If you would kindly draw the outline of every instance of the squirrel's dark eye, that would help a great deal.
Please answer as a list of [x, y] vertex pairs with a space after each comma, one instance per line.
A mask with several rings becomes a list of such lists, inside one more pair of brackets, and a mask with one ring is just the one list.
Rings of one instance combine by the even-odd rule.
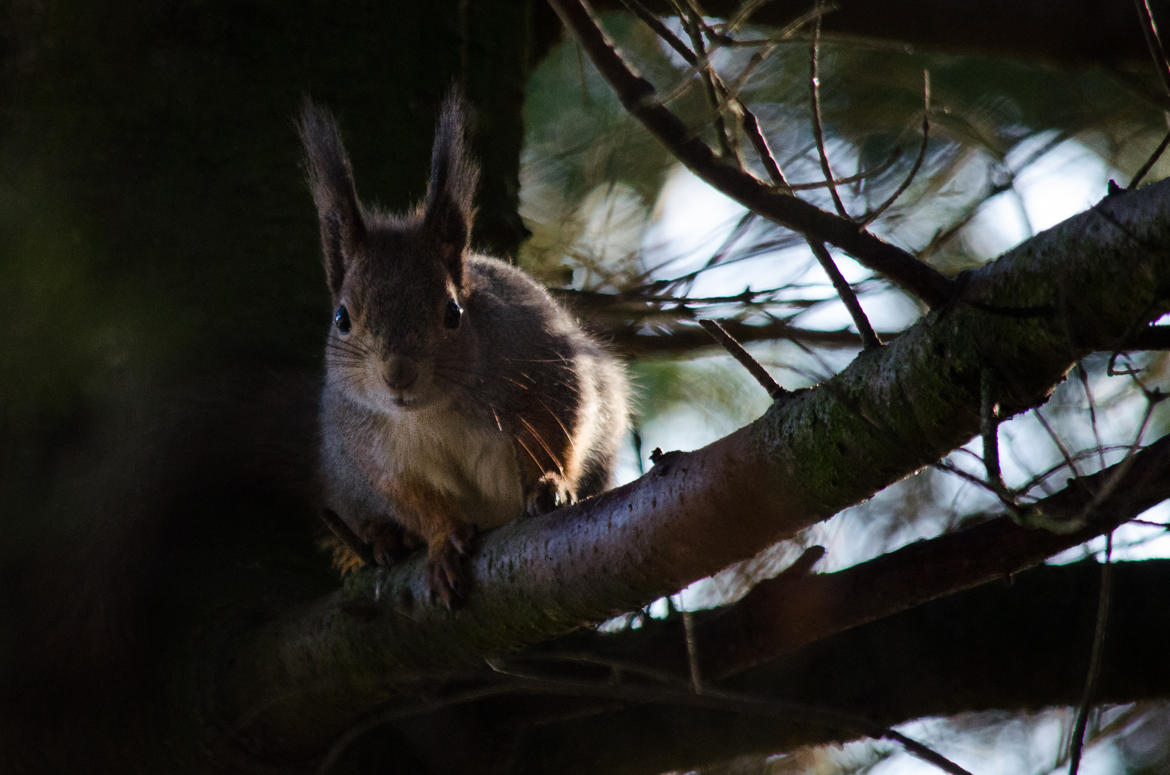
[[463, 310], [456, 300], [450, 299], [447, 304], [444, 315], [444, 324], [446, 328], [454, 329], [459, 326]]
[[334, 318], [334, 322], [338, 330], [342, 334], [347, 334], [351, 329], [351, 323], [348, 311], [344, 304], [337, 309]]

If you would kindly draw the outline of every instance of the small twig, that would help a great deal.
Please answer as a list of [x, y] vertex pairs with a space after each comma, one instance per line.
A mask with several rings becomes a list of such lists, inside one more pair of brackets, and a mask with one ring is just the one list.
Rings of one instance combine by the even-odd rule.
[[1156, 406], [1168, 396], [1155, 391], [1146, 393], [1147, 405], [1133, 441], [1128, 447], [1125, 457], [1118, 463], [1112, 476], [1108, 477], [1086, 506], [1079, 518], [1083, 520], [1092, 516], [1094, 511], [1104, 502], [1109, 499], [1128, 471], [1141, 447], [1141, 443], [1148, 428]]
[[1002, 504], [1011, 516], [1018, 520], [1019, 509], [1003, 480], [998, 453], [998, 404], [996, 400], [997, 384], [992, 368], [984, 368], [981, 373], [981, 433], [983, 452], [983, 460], [990, 489], [998, 496]]
[[651, 29], [657, 36], [665, 42], [691, 66], [695, 67], [696, 63], [693, 52], [651, 11], [638, 0], [622, 0], [623, 5]]
[[550, 0], [550, 4], [615, 91], [625, 108], [667, 147], [678, 159], [701, 179], [733, 200], [782, 226], [810, 235], [843, 249], [868, 268], [885, 276], [920, 298], [934, 309], [951, 301], [956, 295], [956, 283], [907, 252], [857, 227], [852, 221], [824, 211], [802, 200], [779, 192], [753, 175], [731, 164], [721, 163], [716, 154], [664, 105], [653, 86], [630, 69], [598, 26], [594, 18], [581, 0]]
[[882, 342], [872, 327], [854, 292], [836, 265], [823, 242], [808, 237], [808, 243], [819, 264], [829, 277], [834, 288], [846, 307], [858, 331], [865, 349], [882, 346]]
[[1145, 176], [1161, 156], [1170, 143], [1170, 131], [1168, 131], [1161, 141], [1143, 165], [1135, 174], [1128, 186], [1129, 190], [1137, 187]]
[[665, 686], [641, 686], [633, 684], [609, 684], [565, 679], [516, 669], [497, 657], [486, 660], [493, 671], [514, 680], [517, 693], [522, 692], [588, 697], [632, 703], [674, 704], [716, 711], [737, 713], [817, 725], [896, 742], [909, 753], [952, 775], [971, 775], [968, 771], [927, 746], [901, 733], [865, 718], [794, 702], [765, 699], [724, 690], [708, 690], [701, 694], [672, 690]]
[[1111, 531], [1105, 534], [1105, 555], [1101, 570], [1101, 576], [1091, 652], [1082, 695], [1072, 736], [1069, 757], [1069, 775], [1077, 775], [1081, 758], [1088, 716], [1093, 704], [1093, 697], [1101, 667], [1106, 635], [1111, 598], [1111, 558], [1113, 533]]
[[1149, 51], [1154, 60], [1155, 66], [1169, 96], [1170, 94], [1170, 61], [1163, 45], [1148, 0], [1135, 0], [1135, 4]]
[[1035, 408], [1032, 413], [1046, 432], [1057, 448], [1075, 479], [1080, 479], [1081, 475], [1073, 456], [1057, 434], [1055, 430], [1044, 416], [1039, 408]]
[[697, 643], [692, 611], [684, 610], [681, 614], [684, 631], [691, 687], [695, 694], [704, 694], [704, 685], [698, 655]]
[[[838, 295], [846, 307], [862, 339], [863, 346], [867, 349], [881, 345], [881, 341], [872, 327], [856, 295], [836, 265], [823, 242], [805, 234], [806, 241], [818, 262], [829, 278]], [[760, 130], [754, 114], [744, 108], [744, 129], [767, 172], [777, 186], [791, 193], [792, 189], [787, 182], [764, 136]], [[831, 178], [828, 183], [832, 186]]]
[[835, 186], [833, 175], [826, 151], [823, 131], [820, 100], [819, 56], [821, 23], [821, 16], [818, 15], [814, 24], [810, 55], [810, 74], [809, 78], [813, 131], [821, 166], [825, 179], [829, 184], [829, 190], [835, 207], [839, 215], [844, 218], [850, 218]]
[[1093, 435], [1099, 458], [1099, 467], [1103, 469], [1107, 467], [1104, 450], [1104, 445], [1101, 437], [1094, 396], [1091, 388], [1088, 374], [1083, 361], [1077, 361], [1076, 372], [1087, 401]]
[[929, 137], [930, 85], [929, 70], [923, 70], [923, 113], [921, 133], [922, 137], [918, 153], [912, 166], [907, 176], [891, 195], [872, 212], [859, 222], [862, 227], [867, 226], [878, 218], [897, 201], [909, 187], [916, 176], [925, 158]]
[[737, 166], [741, 165], [739, 154], [724, 116], [726, 102], [722, 97], [720, 84], [708, 57], [702, 36], [701, 20], [692, 2], [688, 0], [672, 0], [678, 15], [691, 40], [691, 46], [695, 60], [695, 67], [703, 84], [705, 96], [712, 114], [712, 120], [723, 158]]
[[768, 393], [773, 400], [777, 400], [786, 393], [785, 389], [777, 383], [765, 369], [716, 321], [712, 319], [699, 319], [699, 324], [737, 360]]
[[371, 566], [375, 564], [373, 552], [368, 543], [361, 540], [336, 513], [327, 508], [320, 511], [321, 519], [335, 536], [339, 540], [355, 555], [361, 560], [364, 565]]
[[788, 193], [792, 194], [793, 188], [786, 179], [767, 141], [760, 128], [755, 114], [742, 107], [743, 119], [742, 123], [745, 134], [755, 150], [768, 175], [777, 186]]

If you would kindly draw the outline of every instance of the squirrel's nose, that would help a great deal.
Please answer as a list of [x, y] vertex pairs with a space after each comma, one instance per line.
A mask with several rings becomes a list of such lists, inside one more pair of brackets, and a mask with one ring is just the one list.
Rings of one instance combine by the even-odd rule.
[[385, 383], [393, 390], [400, 391], [409, 389], [417, 380], [419, 373], [417, 363], [411, 358], [404, 356], [391, 356], [387, 361], [384, 376]]

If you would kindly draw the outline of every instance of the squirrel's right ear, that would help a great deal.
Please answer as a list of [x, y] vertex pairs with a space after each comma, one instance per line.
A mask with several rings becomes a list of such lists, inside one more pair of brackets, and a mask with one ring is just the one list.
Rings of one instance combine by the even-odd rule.
[[457, 285], [462, 285], [464, 254], [469, 245], [474, 217], [473, 201], [479, 176], [478, 168], [469, 156], [466, 149], [467, 119], [468, 108], [459, 90], [453, 88], [444, 100], [440, 113], [432, 152], [431, 175], [425, 202], [424, 224], [439, 249], [439, 257]]
[[327, 110], [318, 106], [306, 97], [302, 107], [298, 128], [306, 155], [306, 165], [311, 191], [318, 211], [327, 280], [331, 291], [335, 297], [339, 294], [348, 261], [365, 237], [366, 229], [353, 180], [352, 169], [344, 148], [336, 121]]

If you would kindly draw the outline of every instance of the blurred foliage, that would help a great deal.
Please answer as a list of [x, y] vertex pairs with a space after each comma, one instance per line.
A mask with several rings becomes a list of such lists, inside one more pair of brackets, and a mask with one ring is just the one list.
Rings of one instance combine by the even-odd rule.
[[[857, 41], [824, 41], [819, 54], [821, 109], [830, 161], [844, 202], [851, 215], [871, 213], [907, 182], [922, 147], [921, 166], [899, 197], [871, 228], [950, 274], [981, 265], [1036, 230], [1027, 208], [1071, 182], [1088, 192], [1084, 207], [1104, 195], [1109, 177], [1126, 185], [1166, 133], [1166, 104], [1153, 73], [1091, 68], [1068, 71], [1004, 59], [909, 52]], [[572, 42], [561, 45], [540, 65], [529, 84], [521, 211], [533, 233], [521, 261], [553, 282], [593, 291], [669, 290], [673, 297], [654, 302], [663, 316], [724, 315], [758, 321], [772, 316], [816, 328], [848, 325], [832, 291], [814, 268], [801, 241], [777, 226], [757, 221], [737, 228], [735, 210], [718, 225], [663, 218], [693, 186], [680, 186], [676, 164], [634, 119], [624, 113], [607, 85]], [[1142, 391], [1167, 383], [1170, 359], [1159, 352], [1122, 357], [1139, 368], [1137, 375], [1111, 376], [1109, 354], [1090, 356], [1041, 411], [1052, 432], [1032, 413], [1005, 423], [999, 437], [1007, 482], [1029, 500], [1061, 488], [1072, 477], [1114, 463], [1134, 444], [1144, 419], [1147, 442], [1170, 430], [1170, 409], [1150, 406]], [[817, 570], [835, 570], [1002, 510], [997, 497], [973, 481], [985, 478], [978, 439], [947, 459], [971, 478], [929, 468], [807, 532], [796, 542], [772, 548], [682, 593], [681, 606], [704, 607], [732, 599], [793, 561], [801, 547], [820, 542], [829, 550]], [[696, 360], [634, 362], [643, 450], [698, 447], [755, 417], [768, 404], [762, 390], [723, 352]], [[711, 51], [713, 65], [757, 116], [790, 184], [824, 180], [811, 122], [808, 34], [803, 30], [785, 40], [765, 41], [771, 29], [743, 29], [737, 37], [768, 44]], [[695, 73], [645, 27], [624, 14], [606, 16], [605, 27], [626, 55], [695, 131], [711, 142], [710, 113]], [[932, 730], [930, 739], [982, 746], [989, 761], [1040, 772], [1056, 747], [1040, 730], [1068, 728], [1072, 717], [1060, 710], [1054, 728], [1043, 718], [962, 719]], [[748, 757], [703, 772], [892, 772], [907, 758], [868, 742], [842, 756], [825, 749], [766, 759]], [[817, 350], [779, 342], [757, 344], [751, 349], [790, 389], [811, 384], [842, 369], [855, 350]], [[1154, 716], [1137, 714], [1121, 736], [1104, 735], [1103, 756], [1133, 772], [1152, 772], [1165, 758], [1165, 746], [1148, 746], [1148, 729], [1166, 729]], [[907, 326], [918, 316], [899, 292], [845, 259], [843, 264], [875, 318]], [[779, 289], [750, 303], [701, 301], [698, 276], [733, 275], [740, 289]], [[826, 209], [834, 208], [824, 187], [799, 194]], [[1170, 175], [1170, 160], [1164, 157], [1147, 173], [1147, 182]], [[745, 141], [740, 144], [748, 167], [765, 175]], [[1130, 547], [1162, 534], [1155, 528]], [[711, 227], [699, 244], [693, 231]]]
[[[1108, 174], [1125, 184], [1164, 135], [1166, 123], [1154, 76], [1096, 68], [1061, 71], [1037, 64], [984, 57], [939, 55], [827, 39], [820, 49], [821, 106], [828, 154], [837, 178], [859, 177], [838, 187], [850, 214], [863, 215], [887, 199], [909, 176], [921, 146], [927, 72], [929, 83], [928, 137], [920, 168], [906, 190], [873, 226], [874, 232], [917, 253], [950, 274], [994, 259], [986, 246], [1015, 244], [1026, 232], [1004, 240], [987, 235], [1012, 231], [996, 201], [1015, 199], [1008, 212], [1023, 210], [1018, 180], [1052, 149], [1076, 147], [1100, 160], [1097, 166], [1059, 170], [1060, 174], [1092, 177], [1085, 185], [1103, 197]], [[680, 299], [660, 304], [665, 315], [685, 309], [744, 317], [773, 315], [815, 327], [828, 307], [846, 325], [831, 289], [810, 267], [807, 250], [785, 230], [755, 221], [722, 253], [688, 254], [690, 234], [663, 234], [658, 223], [678, 192], [670, 185], [675, 163], [639, 123], [624, 112], [608, 86], [572, 41], [556, 47], [533, 74], [528, 92], [521, 211], [534, 235], [522, 252], [521, 262], [552, 282], [590, 290], [621, 291], [701, 268], [711, 260], [741, 279], [741, 288], [782, 288], [761, 304], [708, 307], [686, 301], [694, 280], [672, 287]], [[756, 114], [790, 183], [814, 183], [823, 179], [811, 125], [808, 30], [800, 29], [784, 39], [766, 40], [773, 30], [744, 28], [736, 38], [765, 45], [724, 46], [710, 51], [713, 64]], [[739, 368], [725, 357], [726, 371], [672, 364], [635, 364], [643, 423], [666, 411], [673, 419], [688, 401], [709, 419], [681, 422], [710, 427], [713, 413], [725, 416], [714, 425], [730, 428], [742, 424], [746, 402], [731, 386]], [[604, 26], [619, 48], [688, 124], [710, 141], [709, 110], [693, 71], [644, 25], [627, 14], [604, 16]], [[808, 385], [811, 375], [827, 376], [846, 362], [838, 355], [764, 346], [760, 357], [776, 351], [791, 368], [781, 381], [790, 386]], [[879, 319], [899, 293], [863, 271], [850, 274]], [[921, 508], [937, 508], [933, 485], [914, 498], [908, 490], [891, 499], [906, 521]], [[833, 206], [824, 187], [799, 194], [829, 210]], [[1170, 161], [1162, 159], [1146, 179], [1170, 174]], [[915, 319], [902, 302], [901, 326]], [[749, 148], [745, 161], [762, 174]], [[685, 39], [676, 20], [671, 28]]]

